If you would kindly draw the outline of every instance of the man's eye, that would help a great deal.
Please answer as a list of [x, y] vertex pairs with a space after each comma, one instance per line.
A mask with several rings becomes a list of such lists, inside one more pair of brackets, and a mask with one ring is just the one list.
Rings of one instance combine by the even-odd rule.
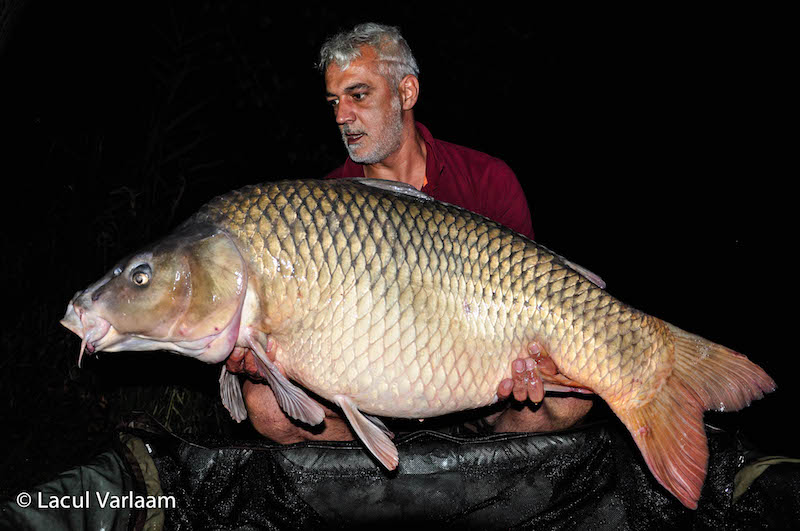
[[337, 106], [339, 102], [339, 100], [337, 99], [329, 99], [331, 100], [327, 100], [329, 105], [330, 105], [333, 107]]
[[366, 98], [367, 94], [365, 93], [354, 93], [353, 95], [352, 93], [352, 98], [356, 101], [361, 101]]

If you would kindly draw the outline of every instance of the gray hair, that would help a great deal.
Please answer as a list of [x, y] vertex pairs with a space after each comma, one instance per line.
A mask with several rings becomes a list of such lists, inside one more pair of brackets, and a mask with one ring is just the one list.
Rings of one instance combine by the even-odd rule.
[[410, 74], [419, 77], [419, 68], [409, 46], [397, 27], [389, 26], [375, 23], [364, 23], [358, 25], [349, 31], [341, 32], [328, 39], [320, 49], [320, 60], [317, 66], [323, 74], [330, 64], [335, 64], [344, 71], [353, 60], [361, 56], [361, 47], [366, 45], [373, 48], [381, 61], [380, 72], [392, 85], [398, 85], [405, 76]]

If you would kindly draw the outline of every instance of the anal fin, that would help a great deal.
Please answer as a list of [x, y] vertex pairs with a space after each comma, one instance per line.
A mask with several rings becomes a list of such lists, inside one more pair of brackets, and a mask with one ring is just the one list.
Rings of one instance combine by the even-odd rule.
[[389, 470], [394, 470], [398, 464], [398, 453], [396, 447], [390, 438], [390, 433], [383, 423], [376, 419], [367, 416], [360, 412], [351, 398], [343, 395], [334, 395], [333, 400], [343, 411], [355, 433], [373, 455]]
[[549, 374], [542, 371], [541, 376], [543, 383], [544, 390], [548, 392], [552, 391], [557, 392], [570, 392], [586, 394], [594, 394], [594, 391], [582, 384], [569, 378], [561, 373]]
[[567, 393], [590, 394], [594, 394], [594, 392], [582, 385], [578, 386], [571, 385], [551, 384], [546, 382], [543, 384], [543, 388], [546, 393], [554, 392]]
[[394, 438], [395, 437], [394, 433], [390, 430], [388, 428], [379, 417], [370, 415], [364, 414], [365, 417], [379, 428], [380, 428], [383, 433], [390, 438]]

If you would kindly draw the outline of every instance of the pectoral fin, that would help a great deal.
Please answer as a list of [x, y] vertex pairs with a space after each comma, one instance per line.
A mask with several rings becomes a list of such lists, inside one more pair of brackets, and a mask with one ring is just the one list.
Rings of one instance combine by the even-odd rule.
[[236, 422], [240, 422], [246, 419], [248, 415], [243, 399], [241, 389], [241, 385], [238, 378], [235, 374], [229, 372], [223, 363], [221, 375], [219, 379], [220, 387], [220, 393], [223, 405], [228, 410], [232, 417]]
[[268, 358], [263, 348], [255, 341], [248, 337], [248, 342], [256, 355], [255, 359], [260, 374], [270, 386], [281, 409], [290, 417], [310, 425], [316, 425], [322, 423], [325, 417], [324, 411], [320, 404], [311, 398], [300, 388], [288, 380]]
[[357, 435], [371, 453], [389, 470], [394, 470], [398, 464], [398, 454], [397, 449], [391, 439], [389, 430], [378, 420], [367, 416], [360, 412], [351, 398], [343, 395], [334, 395], [333, 400], [343, 411], [351, 426]]

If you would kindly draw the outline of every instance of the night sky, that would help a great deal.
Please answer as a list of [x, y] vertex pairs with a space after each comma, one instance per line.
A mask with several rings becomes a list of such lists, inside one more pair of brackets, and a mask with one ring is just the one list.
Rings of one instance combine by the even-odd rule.
[[[784, 13], [727, 10], [683, 11], [517, 11], [460, 8], [457, 13], [427, 5], [345, 11], [336, 6], [276, 10], [265, 1], [76, 2], [30, 0], [10, 3], [0, 18], [0, 173], [3, 179], [3, 278], [6, 282], [2, 366], [6, 378], [31, 382], [29, 387], [4, 385], [3, 414], [15, 430], [42, 429], [42, 438], [55, 436], [46, 424], [54, 386], [37, 383], [45, 364], [72, 373], [79, 342], [57, 324], [72, 294], [96, 279], [120, 257], [166, 233], [212, 197], [248, 183], [285, 178], [319, 178], [344, 161], [346, 155], [324, 96], [322, 78], [314, 68], [317, 50], [327, 35], [366, 20], [400, 25], [421, 67], [421, 94], [415, 115], [436, 137], [502, 157], [518, 175], [531, 206], [537, 240], [603, 277], [611, 294], [640, 309], [748, 355], [775, 378], [780, 390], [724, 423], [743, 426], [765, 451], [798, 454], [786, 433], [786, 420], [795, 416], [797, 261], [790, 257], [797, 207], [787, 183], [796, 178], [796, 164], [786, 166], [790, 144], [789, 74], [797, 68]], [[107, 386], [126, 375], [104, 371]]]

